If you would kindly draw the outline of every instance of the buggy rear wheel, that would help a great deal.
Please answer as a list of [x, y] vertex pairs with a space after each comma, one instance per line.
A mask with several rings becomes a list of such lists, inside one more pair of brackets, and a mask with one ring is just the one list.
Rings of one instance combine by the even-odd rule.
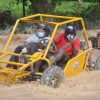
[[64, 77], [63, 71], [60, 67], [56, 66], [51, 66], [53, 67], [48, 68], [44, 71], [42, 76], [41, 77], [40, 83], [43, 85], [45, 85], [56, 88], [59, 87], [60, 83], [63, 81]]

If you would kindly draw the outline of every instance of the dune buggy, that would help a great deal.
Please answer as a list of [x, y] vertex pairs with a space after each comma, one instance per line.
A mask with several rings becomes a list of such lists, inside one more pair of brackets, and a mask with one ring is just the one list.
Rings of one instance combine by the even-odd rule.
[[[34, 15], [18, 19], [15, 24], [9, 37], [6, 44], [5, 44], [4, 48], [0, 53], [0, 82], [4, 84], [12, 84], [19, 80], [23, 81], [27, 76], [30, 76], [30, 67], [34, 65], [37, 61], [42, 61], [39, 72], [37, 72], [35, 73], [35, 77], [36, 79], [39, 78], [41, 84], [50, 86], [54, 87], [58, 87], [59, 85], [62, 81], [64, 76], [65, 76], [68, 78], [76, 75], [83, 71], [86, 67], [87, 62], [89, 53], [90, 51], [90, 47], [88, 42], [88, 38], [84, 23], [83, 19], [79, 17], [60, 16], [54, 15], [40, 14], [36, 14]], [[28, 62], [26, 63], [15, 62], [4, 59], [5, 58], [9, 55], [11, 56], [13, 55], [18, 57], [21, 55], [16, 53], [10, 52], [8, 52], [8, 48], [12, 40], [17, 28], [18, 24], [21, 23], [21, 22], [35, 24], [39, 24], [43, 23], [44, 24], [51, 25], [52, 31], [50, 39], [47, 46], [44, 51], [40, 51], [42, 50], [36, 52], [31, 55], [27, 55], [28, 59]], [[77, 32], [77, 36], [80, 38], [81, 44], [80, 50], [78, 54], [67, 62], [60, 61], [60, 63], [52, 65], [48, 57], [48, 55], [50, 51], [50, 49], [53, 44], [54, 37], [55, 37], [59, 30], [63, 30], [66, 25], [72, 24], [77, 26], [77, 23], [81, 24], [78, 26], [80, 27]], [[15, 69], [12, 68], [14, 67], [8, 68], [6, 66], [6, 64], [11, 64], [12, 66], [16, 65], [18, 67]], [[79, 31], [82, 30], [81, 32]]]

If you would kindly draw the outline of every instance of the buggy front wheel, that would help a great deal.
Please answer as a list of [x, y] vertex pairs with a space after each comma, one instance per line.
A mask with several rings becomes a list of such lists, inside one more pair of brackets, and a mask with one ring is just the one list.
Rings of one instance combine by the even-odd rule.
[[59, 87], [60, 83], [63, 82], [64, 76], [63, 71], [60, 67], [56, 66], [53, 66], [48, 68], [43, 72], [43, 76], [42, 74], [40, 82], [42, 85], [45, 85], [56, 88]]

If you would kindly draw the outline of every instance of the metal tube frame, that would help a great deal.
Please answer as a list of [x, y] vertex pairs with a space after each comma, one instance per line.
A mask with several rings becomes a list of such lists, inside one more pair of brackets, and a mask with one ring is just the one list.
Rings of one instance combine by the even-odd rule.
[[[84, 23], [82, 18], [78, 17], [71, 17], [67, 16], [69, 17], [63, 16], [50, 15], [44, 14], [36, 14], [34, 15], [33, 15], [26, 17], [18, 19], [15, 24], [11, 33], [5, 46], [2, 52], [0, 52], [1, 56], [0, 55], [0, 64], [1, 62], [17, 65], [22, 65], [22, 67], [18, 69], [20, 70], [20, 71], [27, 67], [28, 66], [32, 63], [33, 63], [39, 60], [43, 60], [47, 61], [47, 62], [50, 66], [50, 62], [46, 57], [47, 55], [51, 44], [53, 40], [57, 30], [59, 26], [66, 24], [73, 23], [71, 22], [81, 21], [82, 26], [84, 31], [84, 35], [88, 46], [88, 51], [90, 48], [90, 46], [89, 46], [87, 34]], [[54, 31], [53, 29], [52, 35], [49, 42], [47, 47], [43, 55], [43, 57], [39, 57], [38, 59], [32, 59], [34, 60], [26, 64], [22, 64], [13, 62], [3, 61], [1, 59], [7, 55], [12, 55], [19, 56], [19, 54], [13, 53], [11, 53], [7, 52], [7, 49], [11, 41], [17, 26], [18, 25], [20, 21], [24, 21], [34, 23], [34, 22], [37, 23], [43, 23], [41, 22], [49, 24], [54, 24], [55, 26]], [[60, 22], [53, 22], [45, 21], [44, 22], [43, 17], [56, 18], [62, 19], [60, 18], [65, 19], [66, 19], [66, 21]], [[36, 22], [32, 19], [36, 18], [37, 17], [40, 17], [40, 20]]]

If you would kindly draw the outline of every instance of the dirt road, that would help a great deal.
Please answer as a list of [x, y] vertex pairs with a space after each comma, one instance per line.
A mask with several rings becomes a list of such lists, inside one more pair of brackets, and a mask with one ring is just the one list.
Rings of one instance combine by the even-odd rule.
[[0, 100], [42, 100], [40, 99], [45, 100], [70, 100], [68, 99], [73, 100], [100, 100], [100, 79], [99, 74], [100, 76], [100, 71], [94, 71], [90, 72], [88, 71], [86, 72], [87, 71], [81, 73], [81, 74], [69, 79], [66, 79], [64, 83], [62, 84], [61, 84], [60, 88], [56, 89], [45, 86], [39, 85], [39, 83], [37, 82], [32, 82], [28, 83], [20, 84], [9, 86], [0, 85]]

